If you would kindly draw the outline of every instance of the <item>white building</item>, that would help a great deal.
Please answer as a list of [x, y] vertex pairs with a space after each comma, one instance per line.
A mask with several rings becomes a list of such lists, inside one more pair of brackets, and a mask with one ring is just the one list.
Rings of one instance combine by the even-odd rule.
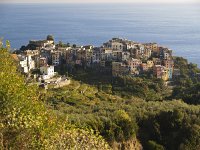
[[130, 52], [122, 52], [122, 61], [128, 61], [130, 58]]
[[42, 66], [44, 67], [40, 67], [40, 71], [42, 75], [42, 77], [44, 80], [52, 78], [55, 74], [54, 70], [54, 66]]
[[52, 40], [33, 40], [29, 41], [30, 46], [31, 45], [35, 45], [33, 46], [44, 48], [50, 46], [50, 47], [54, 47], [55, 49], [54, 41]]
[[31, 55], [28, 55], [27, 57], [28, 67], [29, 71], [33, 69], [35, 69], [35, 61], [33, 60]]
[[51, 54], [52, 58], [52, 64], [56, 66], [60, 64], [61, 58], [60, 52], [54, 52]]
[[124, 47], [123, 43], [117, 42], [112, 42], [111, 45], [111, 49], [114, 50], [118, 50], [123, 51], [123, 45]]
[[117, 38], [113, 38], [113, 39], [109, 41], [106, 43], [104, 43], [104, 47], [108, 49], [117, 50], [121, 50], [122, 52], [124, 48], [124, 44], [121, 42], [124, 40]]
[[113, 56], [113, 50], [111, 49], [107, 49], [103, 48], [102, 50], [101, 48], [101, 60], [110, 61], [112, 60]]
[[28, 73], [33, 69], [35, 69], [35, 61], [33, 60], [31, 55], [26, 56], [18, 55], [20, 61], [20, 65], [22, 69], [22, 70], [24, 73]]
[[27, 73], [29, 72], [27, 61], [27, 59], [23, 59], [25, 60], [20, 60], [20, 67], [22, 68], [22, 72]]
[[92, 61], [94, 63], [99, 63], [101, 59], [101, 55], [100, 48], [94, 48], [93, 52]]
[[128, 50], [136, 48], [136, 46], [134, 46], [138, 44], [138, 43], [131, 41], [127, 41], [127, 40], [123, 43], [125, 43], [126, 50]]

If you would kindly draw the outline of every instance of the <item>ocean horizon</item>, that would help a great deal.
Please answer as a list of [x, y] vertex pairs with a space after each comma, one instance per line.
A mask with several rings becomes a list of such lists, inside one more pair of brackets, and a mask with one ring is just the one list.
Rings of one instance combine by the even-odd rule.
[[108, 40], [114, 37], [126, 38], [127, 39], [139, 42], [157, 42], [159, 45], [167, 47], [173, 50], [174, 55], [187, 58], [190, 62], [198, 64], [200, 67], [200, 14], [198, 5], [187, 5], [183, 4], [179, 5], [165, 4], [0, 4], [0, 16], [1, 20], [0, 25], [0, 37], [2, 37], [6, 40], [10, 40], [12, 48], [18, 49], [23, 45], [28, 44], [29, 40], [36, 40], [45, 39], [48, 34], [54, 35], [56, 42], [61, 41], [72, 44], [85, 45], [91, 44], [92, 45], [99, 46]]

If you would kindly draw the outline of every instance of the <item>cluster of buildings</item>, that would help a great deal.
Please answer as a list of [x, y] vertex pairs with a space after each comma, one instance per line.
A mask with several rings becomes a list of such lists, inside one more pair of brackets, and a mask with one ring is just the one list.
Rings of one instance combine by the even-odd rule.
[[164, 47], [159, 46], [157, 43], [140, 43], [132, 41], [127, 40], [125, 39], [113, 38], [113, 39], [103, 44], [102, 50], [106, 56], [107, 57], [102, 57], [101, 61], [106, 61], [111, 60], [112, 62], [112, 75], [114, 76], [125, 75], [132, 75], [134, 76], [142, 74], [149, 72], [153, 74], [156, 78], [160, 78], [164, 80], [165, 81], [171, 80], [173, 76], [174, 65], [172, 53], [172, 50], [169, 49]]
[[105, 43], [99, 47], [95, 47], [91, 45], [85, 46], [68, 45], [60, 44], [55, 45], [54, 40], [47, 37], [47, 40], [35, 41], [30, 41], [29, 45], [33, 50], [26, 49], [18, 54], [12, 54], [19, 62], [22, 72], [29, 74], [32, 70], [39, 69], [40, 71], [40, 76], [44, 79], [52, 78], [55, 75], [54, 68], [55, 67], [65, 64], [68, 67], [73, 67], [76, 65], [86, 67], [90, 67], [99, 66], [105, 69], [108, 65], [111, 70], [114, 77], [124, 75], [128, 75], [137, 76], [144, 73], [151, 72], [156, 78], [160, 78], [166, 81], [171, 80], [173, 75], [174, 65], [172, 55], [172, 50], [160, 46], [156, 43], [140, 43], [123, 39], [118, 38], [114, 38]]
[[[54, 65], [50, 64], [48, 60], [51, 56], [50, 52], [51, 50], [51, 49], [55, 48], [54, 41], [55, 40], [42, 40], [40, 41], [31, 41], [29, 42], [29, 46], [31, 46], [35, 48], [34, 50], [29, 50], [29, 49], [22, 51], [18, 54], [12, 54], [12, 55], [16, 62], [18, 62], [20, 71], [25, 74], [30, 75], [34, 72], [37, 72], [37, 77], [39, 77], [41, 79], [46, 80], [51, 78], [55, 76], [56, 74], [56, 72], [54, 70]], [[43, 51], [43, 47], [46, 51], [48, 48], [49, 52], [49, 55], [46, 55], [46, 52]], [[38, 71], [39, 69], [39, 73]]]

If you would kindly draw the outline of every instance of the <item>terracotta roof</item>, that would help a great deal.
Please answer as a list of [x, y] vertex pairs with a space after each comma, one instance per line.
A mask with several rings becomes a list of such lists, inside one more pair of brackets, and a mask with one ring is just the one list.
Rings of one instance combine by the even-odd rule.
[[11, 54], [11, 55], [15, 61], [19, 61], [19, 59], [17, 55], [18, 54]]

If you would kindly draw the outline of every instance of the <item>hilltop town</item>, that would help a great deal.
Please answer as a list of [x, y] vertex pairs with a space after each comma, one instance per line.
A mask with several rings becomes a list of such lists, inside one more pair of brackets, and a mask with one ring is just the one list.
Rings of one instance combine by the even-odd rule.
[[118, 38], [114, 38], [105, 43], [99, 47], [95, 47], [91, 45], [83, 46], [72, 45], [68, 44], [64, 44], [61, 42], [55, 44], [53, 36], [48, 35], [46, 40], [32, 41], [34, 40], [28, 42], [30, 43], [26, 46], [22, 46], [20, 51], [12, 55], [19, 64], [20, 69], [23, 73], [28, 75], [30, 77], [34, 71], [33, 77], [42, 80], [48, 80], [54, 77], [56, 74], [55, 69], [62, 65], [66, 66], [68, 70], [73, 69], [74, 66], [80, 66], [84, 68], [95, 68], [99, 67], [106, 70], [111, 72], [113, 77], [129, 75], [132, 76], [139, 76], [142, 74], [150, 74], [155, 77], [161, 79], [165, 81], [169, 81], [173, 79], [173, 75], [174, 76], [180, 75], [179, 70], [174, 68], [174, 63], [173, 59], [172, 50], [168, 48], [160, 46], [156, 43], [140, 43], [132, 41], [125, 39]]
[[[0, 65], [2, 69], [0, 86], [1, 88], [0, 97], [2, 97], [2, 118], [9, 119], [8, 126], [4, 127], [5, 133], [16, 133], [16, 128], [19, 132], [20, 142], [31, 145], [33, 139], [29, 140], [23, 138], [29, 136], [33, 137], [37, 136], [38, 143], [49, 140], [52, 141], [52, 135], [56, 134], [55, 139], [57, 143], [53, 142], [54, 149], [58, 149], [57, 145], [61, 144], [65, 146], [71, 146], [71, 140], [79, 144], [83, 136], [83, 140], [88, 142], [91, 136], [87, 134], [81, 134], [81, 139], [79, 129], [76, 134], [71, 133], [71, 130], [76, 131], [72, 127], [91, 130], [93, 135], [96, 131], [106, 140], [102, 142], [103, 146], [106, 141], [109, 145], [104, 146], [116, 149], [147, 149], [152, 146], [162, 150], [167, 149], [177, 149], [184, 146], [187, 149], [198, 149], [199, 145], [199, 110], [199, 98], [200, 80], [199, 75], [200, 71], [196, 64], [189, 63], [186, 59], [179, 57], [174, 57], [171, 50], [154, 43], [140, 43], [124, 39], [114, 38], [98, 47], [90, 46], [80, 46], [61, 43], [56, 44], [54, 40], [53, 36], [47, 36], [46, 40], [34, 41], [30, 41], [28, 45], [20, 47], [21, 49], [10, 54], [10, 45], [7, 40], [6, 47], [2, 47], [0, 53]], [[27, 125], [34, 125], [30, 127], [30, 132], [27, 132]], [[11, 136], [5, 138], [7, 140], [12, 142]], [[47, 140], [42, 137], [38, 139], [42, 135], [47, 136]], [[63, 133], [71, 136], [69, 137], [64, 135], [63, 139]], [[38, 132], [41, 128], [46, 130]], [[62, 137], [56, 135], [62, 133]], [[23, 123], [22, 118], [26, 117]], [[92, 144], [100, 141], [93, 141]], [[189, 144], [184, 142], [189, 140]], [[39, 147], [37, 143], [35, 147]], [[81, 148], [85, 144], [81, 144]], [[44, 123], [44, 125], [37, 125]]]

